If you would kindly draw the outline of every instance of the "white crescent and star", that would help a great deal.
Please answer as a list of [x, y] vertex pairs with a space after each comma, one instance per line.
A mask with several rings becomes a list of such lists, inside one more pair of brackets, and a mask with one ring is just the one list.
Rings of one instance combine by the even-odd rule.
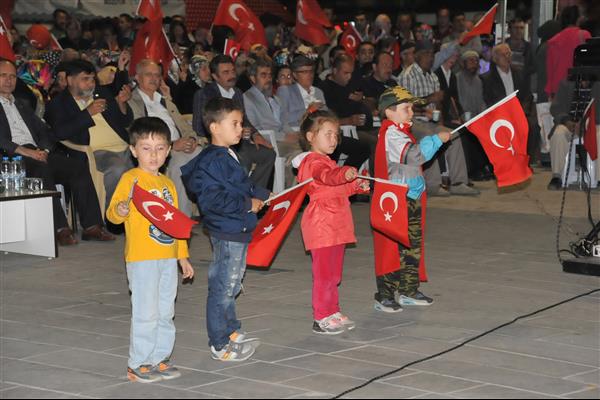
[[[384, 216], [386, 222], [391, 222], [392, 217], [393, 213], [394, 215], [398, 209], [398, 202], [399, 204], [398, 198], [395, 193], [391, 192], [388, 191], [383, 194], [380, 199], [379, 204], [381, 210], [385, 212]], [[388, 211], [384, 210], [383, 205], [384, 201], [389, 198], [394, 202], [394, 210], [391, 215]]]
[[298, 8], [297, 12], [298, 16], [297, 15], [298, 20], [301, 24], [306, 25], [308, 24], [304, 17], [303, 12], [303, 4], [302, 0], [298, 1]]
[[[281, 218], [286, 214], [289, 209], [290, 205], [291, 207], [291, 202], [289, 201], [284, 201], [280, 203], [279, 203], [274, 206], [273, 207], [272, 211], [276, 211], [281, 209], [285, 209], [284, 213], [282, 214]], [[266, 235], [271, 233], [271, 231], [276, 227], [272, 224], [270, 224], [270, 225], [264, 228], [263, 227], [263, 231], [262, 235]]]
[[357, 44], [356, 38], [352, 35], [348, 35], [347, 38], [347, 39], [350, 43], [351, 40], [352, 42], [351, 48], [355, 48]]
[[[512, 143], [515, 136], [515, 130], [513, 125], [508, 121], [503, 119], [499, 119], [494, 122], [490, 128], [490, 139], [494, 145], [500, 148], [506, 149], [514, 155], [515, 151]], [[510, 142], [508, 147], [505, 147], [499, 144], [496, 137], [497, 131], [502, 127], [507, 128], [511, 133]]]
[[246, 10], [242, 5], [238, 3], [235, 3], [231, 5], [230, 6], [228, 10], [228, 11], [232, 18], [239, 23], [240, 21], [237, 15], [236, 14], [236, 10], [238, 9], [242, 9], [247, 14]]
[[[150, 210], [150, 207], [157, 206], [163, 209], [164, 210], [166, 209], [164, 205], [158, 202], [154, 201], [145, 201], [142, 205], [146, 213], [152, 218], [157, 221], [162, 221], [154, 215]], [[168, 211], [163, 215], [164, 221], [173, 221], [174, 213], [170, 211]]]

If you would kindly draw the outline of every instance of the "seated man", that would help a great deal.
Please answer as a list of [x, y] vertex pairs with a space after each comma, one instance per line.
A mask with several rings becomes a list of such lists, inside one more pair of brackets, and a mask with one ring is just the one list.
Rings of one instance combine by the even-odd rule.
[[[349, 155], [344, 165], [349, 165], [358, 169], [374, 152], [378, 137], [373, 132], [373, 121], [371, 112], [363, 102], [363, 94], [352, 91], [350, 84], [354, 68], [354, 60], [346, 53], [341, 53], [332, 62], [332, 72], [329, 78], [321, 83], [321, 88], [325, 94], [325, 98], [328, 108], [336, 113], [340, 121], [340, 125], [351, 125], [356, 127], [359, 140], [343, 136], [341, 142], [333, 156], [338, 158], [341, 153]], [[372, 162], [375, 157], [371, 157]]]
[[299, 132], [285, 131], [281, 117], [281, 104], [278, 98], [273, 95], [272, 64], [269, 59], [259, 58], [254, 63], [250, 65], [247, 72], [250, 80], [253, 86], [243, 94], [244, 99], [245, 115], [253, 126], [260, 131], [269, 130], [275, 133], [279, 155], [286, 158], [286, 173], [285, 180], [286, 187], [291, 186], [293, 179], [293, 175], [291, 171], [291, 161], [293, 157], [302, 152], [299, 142]]
[[[114, 240], [114, 236], [105, 231], [102, 217], [96, 193], [88, 169], [83, 161], [73, 158], [69, 158], [60, 153], [54, 152], [55, 146], [52, 134], [48, 126], [34, 114], [33, 110], [24, 102], [16, 99], [13, 95], [16, 84], [16, 67], [13, 62], [0, 59], [0, 148], [10, 156], [21, 155], [25, 163], [26, 171], [28, 176], [42, 178], [44, 187], [51, 190], [55, 190], [55, 183], [59, 183], [69, 187], [73, 193], [80, 220], [83, 227], [82, 240], [90, 240], [109, 241]], [[58, 198], [53, 197], [53, 210], [57, 241], [61, 245], [71, 245], [77, 243]]]
[[[433, 109], [441, 110], [441, 103], [445, 94], [440, 90], [440, 83], [437, 76], [431, 69], [433, 65], [433, 44], [428, 41], [422, 41], [416, 44], [415, 63], [402, 72], [400, 79], [400, 85], [406, 88], [417, 97], [423, 98], [429, 103], [424, 110], [416, 110], [412, 130], [418, 141], [421, 137], [433, 135], [443, 131], [450, 131], [452, 130], [432, 120]], [[439, 152], [428, 165], [426, 164], [424, 171], [428, 194], [446, 196], [450, 194], [459, 195], [478, 195], [479, 191], [468, 186], [468, 175], [464, 152], [460, 140], [453, 140], [446, 143], [444, 153]], [[442, 180], [439, 163], [441, 153], [445, 155], [450, 181], [449, 192], [441, 188]]]
[[539, 127], [537, 123], [537, 118], [534, 118], [532, 97], [528, 82], [523, 72], [511, 66], [512, 52], [506, 42], [495, 46], [492, 50], [492, 61], [489, 71], [480, 77], [483, 83], [484, 99], [488, 108], [516, 90], [519, 91], [517, 96], [527, 117], [529, 128], [529, 133], [527, 147], [528, 153], [532, 160], [540, 157], [540, 146], [541, 140]]
[[314, 76], [314, 62], [310, 59], [302, 55], [294, 56], [291, 67], [295, 83], [285, 86], [280, 86], [277, 91], [277, 97], [280, 99], [282, 107], [282, 121], [285, 131], [299, 131], [300, 122], [307, 108], [314, 103], [319, 103], [324, 107], [326, 103], [322, 90], [313, 86]]
[[[181, 180], [181, 167], [199, 154], [202, 148], [200, 141], [193, 129], [184, 119], [171, 99], [169, 87], [163, 82], [160, 65], [149, 59], [143, 59], [136, 65], [136, 79], [138, 86], [133, 92], [128, 104], [133, 112], [133, 119], [149, 116], [157, 117], [163, 120], [169, 128], [171, 133], [172, 148], [167, 166], [167, 175], [175, 184], [178, 196], [179, 209], [188, 216], [192, 216], [192, 203]], [[201, 142], [206, 143], [204, 137]]]
[[372, 113], [376, 112], [378, 108], [378, 102], [381, 95], [387, 88], [397, 86], [397, 81], [392, 78], [393, 70], [393, 56], [387, 52], [380, 52], [373, 58], [373, 74], [369, 77], [363, 80], [362, 86], [365, 99], [364, 101], [367, 105]]
[[[552, 102], [550, 111], [554, 119], [555, 126], [550, 135], [550, 150], [552, 173], [552, 178], [548, 186], [548, 190], [559, 190], [563, 186], [562, 178], [566, 163], [566, 159], [573, 135], [581, 135], [581, 121], [576, 119], [575, 111], [583, 112], [591, 99], [591, 98], [600, 99], [600, 82], [591, 82], [586, 80], [582, 81], [581, 85], [584, 90], [580, 90], [580, 96], [575, 97], [575, 81], [564, 80], [560, 83], [558, 91]], [[596, 179], [600, 181], [600, 161], [596, 159]], [[600, 106], [596, 105], [596, 123], [599, 124], [600, 120]], [[597, 124], [597, 138], [600, 134], [600, 129]], [[597, 141], [600, 145], [600, 137]]]
[[[244, 109], [244, 101], [242, 92], [236, 86], [236, 74], [235, 65], [231, 57], [224, 55], [217, 55], [209, 63], [213, 81], [195, 93], [194, 99], [193, 128], [200, 136], [208, 137], [208, 131], [202, 119], [202, 110], [208, 101], [216, 97], [223, 97], [231, 99]], [[258, 186], [267, 187], [273, 171], [276, 155], [270, 143], [266, 141], [244, 115], [243, 138], [237, 148], [243, 165], [251, 174], [251, 180]]]
[[66, 68], [67, 89], [54, 97], [46, 107], [45, 119], [53, 129], [57, 139], [70, 141], [77, 144], [90, 146], [94, 153], [97, 168], [104, 174], [104, 184], [106, 191], [106, 204], [110, 203], [111, 197], [122, 174], [133, 166], [129, 149], [129, 141], [127, 128], [133, 120], [131, 110], [127, 104], [131, 94], [128, 87], [124, 86], [115, 99], [108, 89], [96, 85], [95, 80], [96, 70], [90, 62], [82, 60], [76, 60], [69, 63]]

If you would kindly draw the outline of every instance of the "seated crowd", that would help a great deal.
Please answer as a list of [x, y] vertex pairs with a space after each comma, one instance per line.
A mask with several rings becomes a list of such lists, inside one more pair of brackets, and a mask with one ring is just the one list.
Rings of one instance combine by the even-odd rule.
[[[590, 37], [590, 33], [577, 25], [582, 20], [577, 7], [564, 7], [558, 21], [548, 21], [537, 30], [542, 43], [537, 49], [524, 39], [526, 21], [518, 17], [511, 21], [507, 41], [494, 45], [493, 37], [482, 35], [461, 46], [461, 39], [479, 18], [468, 20], [463, 13], [442, 6], [436, 13], [437, 26], [416, 22], [413, 14], [400, 11], [394, 27], [389, 16], [382, 13], [372, 20], [363, 12], [354, 16], [355, 29], [362, 38], [354, 56], [338, 43], [340, 32], [330, 28], [331, 45], [311, 47], [294, 37], [282, 23], [275, 25], [278, 35], [268, 35], [269, 46], [256, 45], [234, 59], [221, 53], [225, 37], [232, 36], [231, 30], [200, 27], [190, 36], [182, 16], [166, 18], [168, 37], [179, 59], [166, 66], [145, 58], [131, 68], [130, 49], [140, 24], [129, 15], [81, 22], [63, 10], [55, 11], [52, 32], [65, 50], [54, 50], [11, 29], [17, 61], [0, 60], [0, 148], [8, 157], [17, 154], [24, 156], [28, 175], [42, 177], [47, 189], [59, 183], [70, 189], [83, 229], [81, 239], [109, 241], [115, 238], [105, 227], [103, 213], [122, 174], [133, 166], [127, 131], [135, 119], [145, 116], [160, 117], [170, 129], [172, 149], [165, 173], [175, 182], [181, 210], [192, 217], [197, 211], [181, 180], [181, 168], [200, 153], [209, 139], [202, 117], [203, 106], [214, 97], [230, 98], [244, 109], [243, 139], [237, 149], [241, 162], [258, 186], [272, 186], [276, 156], [286, 159], [285, 186], [290, 187], [295, 179], [290, 160], [301, 152], [298, 133], [301, 117], [309, 107], [316, 106], [336, 112], [342, 126], [342, 140], [332, 157], [341, 164], [371, 169], [381, 118], [378, 112], [378, 99], [385, 89], [399, 84], [428, 103], [416, 109], [412, 131], [418, 139], [455, 128], [516, 90], [529, 122], [528, 152], [534, 165], [540, 165], [542, 139], [536, 113], [536, 102], [550, 102], [555, 124], [549, 139], [553, 178], [548, 188], [559, 188], [571, 136], [580, 129], [570, 116], [574, 100], [584, 103], [592, 97], [600, 98], [599, 83], [585, 82], [587, 98], [573, 99], [574, 85], [553, 60], [573, 51], [573, 43]], [[475, 136], [467, 134], [447, 143], [423, 169], [429, 196], [479, 195], [473, 182], [493, 179], [493, 169]], [[58, 200], [53, 204], [58, 240], [62, 246], [78, 243]], [[103, 175], [104, 197], [95, 187], [84, 148], [90, 150], [97, 170]]]

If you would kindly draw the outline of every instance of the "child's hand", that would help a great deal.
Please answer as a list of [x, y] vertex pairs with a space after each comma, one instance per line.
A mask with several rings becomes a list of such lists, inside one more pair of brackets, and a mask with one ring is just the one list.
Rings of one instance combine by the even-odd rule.
[[264, 206], [265, 203], [261, 200], [259, 199], [253, 198], [251, 199], [252, 203], [251, 212], [255, 213], [255, 214], [259, 212]]
[[185, 258], [184, 259], [180, 259], [178, 260], [182, 270], [183, 279], [189, 279], [193, 278], [194, 274], [194, 270], [189, 260], [190, 259]]
[[128, 202], [122, 201], [117, 204], [117, 214], [122, 217], [127, 217], [129, 213], [130, 209], [129, 208]]
[[443, 143], [445, 143], [449, 141], [451, 136], [451, 133], [449, 132], [441, 132], [437, 134], [439, 135], [438, 136]]
[[352, 167], [346, 170], [345, 177], [347, 182], [350, 182], [356, 179], [358, 175], [358, 171], [356, 170], [357, 169]]
[[360, 179], [359, 182], [359, 190], [364, 193], [369, 193], [370, 191], [370, 183], [369, 181], [364, 179]]

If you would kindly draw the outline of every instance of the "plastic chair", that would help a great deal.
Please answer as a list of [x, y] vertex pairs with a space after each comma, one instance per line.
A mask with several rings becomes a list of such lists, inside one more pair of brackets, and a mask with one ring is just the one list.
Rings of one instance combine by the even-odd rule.
[[61, 143], [67, 148], [84, 153], [87, 157], [90, 174], [95, 188], [102, 216], [104, 215], [106, 204], [106, 191], [104, 185], [104, 174], [97, 169], [94, 155], [91, 147], [86, 145], [79, 145], [67, 140], [61, 141]]
[[274, 173], [273, 192], [278, 193], [285, 190], [285, 178], [286, 158], [280, 156], [276, 138], [275, 132], [271, 130], [262, 130], [258, 132], [266, 139], [269, 140], [277, 156], [276, 156], [274, 168]]

